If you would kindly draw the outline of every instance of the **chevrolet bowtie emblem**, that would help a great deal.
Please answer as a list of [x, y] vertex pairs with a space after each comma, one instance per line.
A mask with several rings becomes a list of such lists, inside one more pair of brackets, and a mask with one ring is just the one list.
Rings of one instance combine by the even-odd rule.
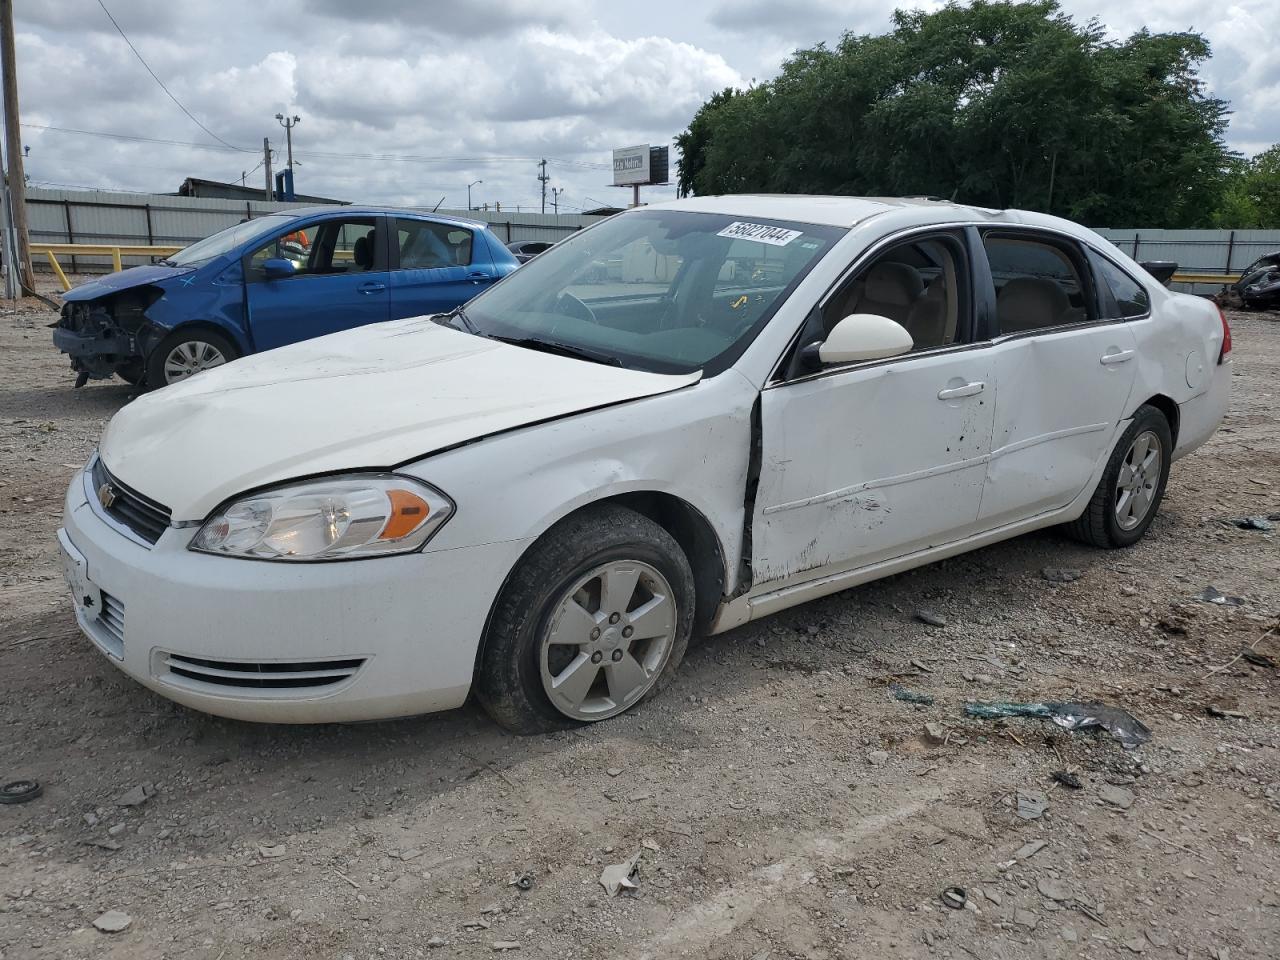
[[105, 509], [109, 509], [116, 500], [117, 494], [112, 488], [109, 483], [104, 483], [97, 489], [97, 496], [101, 506]]

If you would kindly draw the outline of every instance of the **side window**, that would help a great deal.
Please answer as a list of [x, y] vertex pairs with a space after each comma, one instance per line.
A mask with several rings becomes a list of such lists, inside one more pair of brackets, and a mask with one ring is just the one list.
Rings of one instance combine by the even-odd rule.
[[426, 221], [398, 218], [396, 222], [396, 239], [398, 244], [400, 269], [427, 269], [470, 265], [473, 257], [474, 235], [470, 230], [460, 227]]
[[1063, 245], [1042, 240], [988, 233], [983, 239], [996, 291], [998, 333], [1002, 335], [1083, 322], [1090, 319], [1088, 289], [1077, 266], [1078, 259]]
[[929, 349], [956, 343], [968, 328], [967, 268], [962, 245], [956, 238], [948, 235], [924, 237], [897, 245], [882, 253], [856, 275], [827, 302], [823, 314], [823, 327], [827, 333], [846, 316], [863, 313], [885, 316], [901, 324], [912, 336], [915, 351]]
[[374, 218], [350, 218], [330, 220], [300, 228], [295, 228], [275, 237], [250, 254], [248, 261], [248, 280], [263, 280], [262, 264], [269, 259], [287, 259], [295, 264], [294, 278], [310, 276], [364, 272], [374, 269], [377, 259], [377, 231]]
[[1110, 289], [1116, 308], [1113, 315], [1105, 316], [1104, 319], [1124, 319], [1144, 316], [1150, 312], [1150, 296], [1145, 288], [1125, 272], [1102, 256], [1093, 256], [1092, 261], [1102, 283]]

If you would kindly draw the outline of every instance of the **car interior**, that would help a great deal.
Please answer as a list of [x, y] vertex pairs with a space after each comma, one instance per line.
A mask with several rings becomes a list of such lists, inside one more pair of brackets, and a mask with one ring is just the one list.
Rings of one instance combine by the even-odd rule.
[[927, 238], [895, 246], [878, 257], [829, 300], [823, 312], [823, 329], [828, 334], [841, 319], [854, 314], [873, 314], [893, 319], [911, 334], [915, 351], [947, 345], [956, 342], [961, 310], [961, 259], [958, 246], [948, 238]]
[[983, 239], [996, 290], [996, 308], [998, 328], [1001, 335], [1082, 322], [1088, 319], [1087, 289], [1071, 256], [1064, 250], [1050, 243], [1023, 238], [989, 234]]

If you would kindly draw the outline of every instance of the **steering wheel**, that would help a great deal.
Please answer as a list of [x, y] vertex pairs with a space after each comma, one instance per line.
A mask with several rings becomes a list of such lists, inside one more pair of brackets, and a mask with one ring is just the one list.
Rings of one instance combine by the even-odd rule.
[[597, 318], [589, 306], [579, 298], [571, 293], [565, 291], [556, 299], [555, 304], [557, 311], [566, 315], [587, 321], [591, 323], [597, 323]]

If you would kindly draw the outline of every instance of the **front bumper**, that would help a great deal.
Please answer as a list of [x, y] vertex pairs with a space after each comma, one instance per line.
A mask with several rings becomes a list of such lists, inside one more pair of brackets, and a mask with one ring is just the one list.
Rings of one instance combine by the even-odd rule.
[[136, 337], [123, 333], [112, 335], [106, 333], [84, 334], [65, 327], [54, 327], [53, 332], [53, 342], [56, 347], [71, 358], [73, 369], [85, 372], [97, 379], [110, 377], [121, 364], [141, 358], [140, 348]]
[[91, 501], [81, 472], [69, 487], [60, 539], [79, 626], [114, 665], [150, 689], [177, 702], [216, 715], [250, 721], [301, 723], [373, 720], [460, 707], [467, 696], [487, 615], [505, 575], [527, 544], [518, 541], [355, 561], [292, 564], [208, 556], [185, 549], [198, 528], [168, 528], [153, 547], [131, 536]]

